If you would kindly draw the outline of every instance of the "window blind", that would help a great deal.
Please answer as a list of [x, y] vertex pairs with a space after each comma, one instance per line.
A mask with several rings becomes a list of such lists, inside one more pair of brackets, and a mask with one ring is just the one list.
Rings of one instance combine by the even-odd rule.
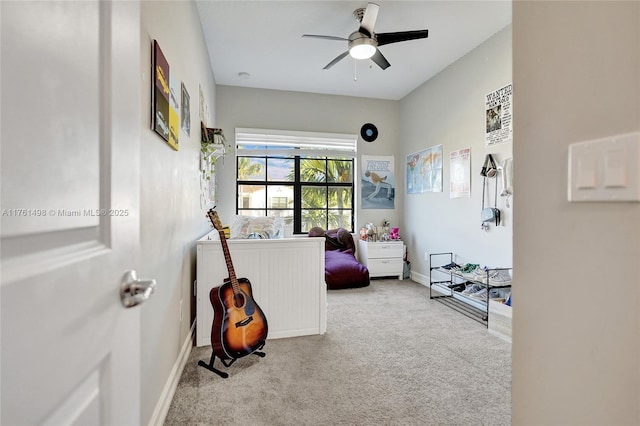
[[351, 158], [356, 158], [357, 142], [357, 135], [351, 134], [326, 133], [283, 130], [235, 128], [236, 155], [251, 156], [289, 156], [294, 155]]

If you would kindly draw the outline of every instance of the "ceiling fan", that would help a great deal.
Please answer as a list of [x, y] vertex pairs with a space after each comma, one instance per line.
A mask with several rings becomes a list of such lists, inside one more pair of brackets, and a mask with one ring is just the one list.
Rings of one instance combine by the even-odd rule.
[[372, 3], [368, 3], [367, 7], [356, 9], [353, 13], [354, 18], [360, 23], [359, 29], [350, 34], [348, 38], [323, 35], [303, 34], [303, 37], [343, 41], [348, 41], [348, 50], [338, 56], [326, 65], [323, 69], [329, 69], [349, 54], [356, 59], [370, 59], [384, 70], [390, 66], [390, 64], [377, 47], [384, 45], [404, 41], [424, 38], [428, 37], [428, 30], [423, 30], [407, 31], [387, 33], [374, 33], [374, 27], [379, 9], [379, 5]]

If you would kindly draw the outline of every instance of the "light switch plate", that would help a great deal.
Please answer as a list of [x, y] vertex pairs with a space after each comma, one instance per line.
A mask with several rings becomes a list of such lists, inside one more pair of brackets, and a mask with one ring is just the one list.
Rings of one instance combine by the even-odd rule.
[[597, 189], [597, 155], [592, 152], [585, 152], [577, 158], [577, 164], [576, 185], [578, 189]]
[[568, 202], [597, 202], [640, 201], [640, 132], [636, 132], [572, 144], [569, 147], [568, 184]]
[[626, 160], [627, 150], [623, 147], [618, 148], [620, 149], [615, 148], [605, 151], [604, 166], [604, 184], [605, 188], [626, 188], [629, 183], [627, 178], [628, 174], [628, 165]]

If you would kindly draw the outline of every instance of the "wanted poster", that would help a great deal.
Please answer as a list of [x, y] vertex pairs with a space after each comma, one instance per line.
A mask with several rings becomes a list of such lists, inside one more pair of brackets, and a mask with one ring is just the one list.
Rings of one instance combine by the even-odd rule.
[[485, 140], [487, 147], [498, 144], [512, 141], [513, 134], [512, 119], [513, 110], [512, 95], [512, 83], [486, 95], [485, 100], [486, 129]]

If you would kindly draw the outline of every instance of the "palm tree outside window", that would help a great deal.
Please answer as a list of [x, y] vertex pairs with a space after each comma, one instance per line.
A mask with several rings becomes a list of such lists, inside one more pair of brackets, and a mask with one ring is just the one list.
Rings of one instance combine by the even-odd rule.
[[305, 234], [315, 225], [329, 230], [341, 227], [353, 232], [355, 219], [354, 214], [354, 164], [356, 140], [356, 135], [317, 134], [306, 132], [270, 131], [247, 129], [236, 129], [237, 198], [236, 211], [238, 215], [257, 216], [282, 216], [286, 224], [292, 225], [294, 234]]

